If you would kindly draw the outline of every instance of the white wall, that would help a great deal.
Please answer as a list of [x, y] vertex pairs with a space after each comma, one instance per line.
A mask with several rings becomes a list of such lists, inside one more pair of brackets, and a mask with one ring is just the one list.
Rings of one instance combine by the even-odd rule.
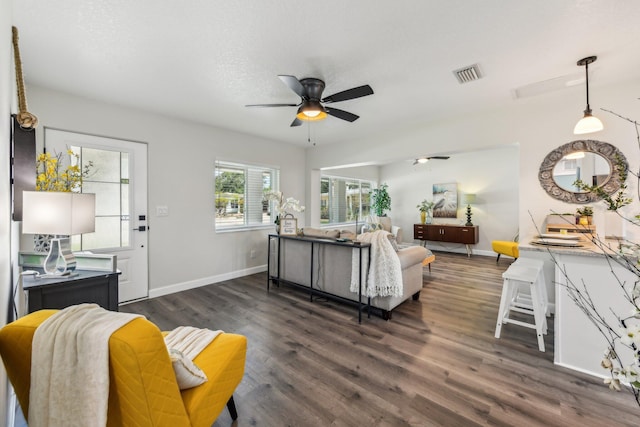
[[[574, 212], [577, 206], [558, 201], [549, 196], [541, 187], [538, 180], [538, 168], [549, 151], [570, 141], [581, 139], [573, 134], [573, 127], [580, 117], [584, 108], [584, 87], [575, 87], [562, 91], [521, 100], [515, 100], [510, 108], [497, 111], [484, 112], [437, 123], [421, 124], [398, 133], [391, 130], [386, 134], [369, 136], [360, 140], [332, 145], [318, 146], [307, 152], [307, 168], [318, 168], [363, 162], [376, 162], [380, 164], [407, 162], [421, 155], [454, 154], [519, 145], [519, 171], [514, 179], [519, 185], [518, 216], [521, 241], [529, 239], [550, 211], [565, 212]], [[633, 125], [600, 110], [600, 107], [610, 109], [635, 120], [640, 120], [640, 102], [637, 98], [640, 91], [640, 80], [631, 82], [624, 82], [612, 87], [590, 87], [591, 103], [595, 115], [603, 120], [606, 130], [581, 138], [601, 140], [615, 145], [626, 155], [633, 170], [638, 170], [640, 155]], [[394, 210], [391, 214], [405, 218], [415, 214], [415, 205], [421, 198], [415, 204], [399, 200], [403, 207], [412, 211], [407, 214]], [[381, 180], [391, 181], [393, 168], [381, 174]], [[483, 157], [480, 151], [475, 160], [478, 164], [491, 161], [489, 157]], [[635, 195], [636, 183], [630, 181], [629, 194]], [[512, 230], [504, 230], [501, 238], [511, 237]], [[639, 210], [636, 204], [627, 210], [631, 212]], [[480, 226], [484, 228], [481, 218], [477, 218]], [[600, 202], [595, 208], [602, 210]], [[496, 211], [485, 213], [494, 216]]]
[[[303, 148], [212, 127], [98, 102], [35, 86], [29, 86], [29, 107], [40, 119], [38, 143], [42, 145], [42, 128], [47, 127], [144, 142], [148, 143], [149, 169], [149, 245], [150, 295], [154, 296], [263, 270], [266, 265], [267, 248], [266, 235], [275, 229], [253, 231], [218, 233], [214, 232], [214, 163], [217, 158], [227, 160], [281, 166], [281, 189], [288, 196], [303, 200], [305, 195], [305, 156]], [[158, 205], [169, 206], [170, 216], [157, 218], [155, 212]], [[256, 258], [249, 257], [252, 250], [256, 252]], [[304, 226], [304, 219], [300, 217], [300, 226]]]
[[[11, 0], [0, 0], [0, 150], [0, 298], [0, 326], [5, 325], [7, 320], [11, 289], [11, 265], [12, 261], [11, 228], [11, 210], [9, 161], [10, 157], [10, 117], [13, 97], [12, 92], [14, 88], [12, 80], [13, 75], [12, 30], [12, 4]], [[0, 368], [0, 423], [4, 424], [7, 419], [7, 391], [8, 383], [4, 368]]]
[[[433, 184], [444, 183], [458, 183], [458, 207], [457, 218], [434, 218], [434, 224], [453, 224], [462, 225], [466, 223], [466, 205], [462, 205], [462, 196], [466, 193], [476, 194], [477, 200], [472, 207], [472, 223], [479, 226], [480, 241], [473, 248], [474, 252], [494, 256], [491, 246], [491, 240], [511, 240], [518, 230], [518, 196], [519, 150], [515, 144], [499, 148], [454, 154], [447, 160], [432, 160], [425, 164], [414, 165], [410, 162], [403, 161], [381, 167], [380, 181], [388, 184], [392, 203], [391, 216], [394, 224], [402, 227], [405, 241], [413, 242], [413, 224], [419, 223], [420, 219], [419, 211], [416, 207], [423, 199], [432, 200]], [[458, 244], [427, 242], [431, 249], [459, 252], [466, 252], [465, 246]]]

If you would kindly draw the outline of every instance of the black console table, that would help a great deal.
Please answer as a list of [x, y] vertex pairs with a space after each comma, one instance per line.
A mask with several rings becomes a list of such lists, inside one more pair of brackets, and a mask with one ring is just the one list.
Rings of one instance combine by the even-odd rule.
[[[369, 258], [371, 244], [349, 241], [338, 241], [334, 239], [329, 239], [306, 237], [293, 236], [274, 234], [269, 234], [268, 239], [267, 285], [267, 291], [269, 291], [271, 281], [273, 280], [278, 284], [281, 282], [308, 289], [310, 294], [310, 300], [313, 301], [313, 295], [319, 295], [328, 298], [353, 303], [353, 301], [318, 289], [313, 289], [314, 251], [315, 245], [335, 245], [347, 247], [355, 249], [359, 249], [359, 264], [358, 283], [359, 287], [357, 307], [358, 305], [358, 322], [361, 323], [362, 311], [363, 306], [367, 307], [368, 316], [370, 316], [370, 298], [367, 298], [367, 304], [362, 304], [362, 259], [363, 255], [362, 250], [366, 248]], [[281, 279], [280, 275], [281, 267], [281, 248], [280, 241], [285, 239], [306, 242], [311, 245], [311, 254], [309, 274], [310, 276], [310, 287], [287, 280]], [[274, 277], [271, 273], [271, 240], [277, 240], [277, 273]]]
[[119, 272], [112, 272], [81, 270], [76, 270], [77, 275], [72, 277], [40, 278], [26, 275], [22, 276], [23, 289], [27, 295], [29, 313], [42, 309], [61, 309], [72, 305], [84, 303], [95, 303], [108, 310], [118, 311], [118, 278]]

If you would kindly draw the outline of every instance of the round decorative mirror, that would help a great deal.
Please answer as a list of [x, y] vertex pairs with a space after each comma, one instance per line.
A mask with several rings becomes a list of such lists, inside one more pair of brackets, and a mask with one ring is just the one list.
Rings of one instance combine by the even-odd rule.
[[597, 195], [579, 190], [574, 184], [575, 180], [580, 180], [586, 184], [599, 187], [608, 194], [612, 194], [620, 189], [620, 177], [616, 166], [620, 161], [628, 168], [627, 159], [618, 149], [609, 143], [593, 140], [578, 140], [563, 145], [552, 151], [545, 157], [539, 171], [539, 180], [543, 188], [551, 197], [568, 203], [583, 204], [595, 202], [600, 199]]

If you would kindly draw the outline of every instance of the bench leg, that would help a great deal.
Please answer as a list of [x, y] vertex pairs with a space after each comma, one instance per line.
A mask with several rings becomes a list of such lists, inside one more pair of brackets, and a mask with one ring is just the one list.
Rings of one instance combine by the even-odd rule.
[[227, 407], [232, 420], [237, 420], [238, 416], [233, 396], [231, 396], [227, 403]]

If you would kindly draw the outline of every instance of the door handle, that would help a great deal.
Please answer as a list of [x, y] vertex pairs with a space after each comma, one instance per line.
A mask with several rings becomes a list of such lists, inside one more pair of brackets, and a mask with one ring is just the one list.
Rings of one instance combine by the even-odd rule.
[[137, 228], [132, 229], [135, 231], [141, 231], [141, 232], [149, 230], [147, 226], [140, 226]]

